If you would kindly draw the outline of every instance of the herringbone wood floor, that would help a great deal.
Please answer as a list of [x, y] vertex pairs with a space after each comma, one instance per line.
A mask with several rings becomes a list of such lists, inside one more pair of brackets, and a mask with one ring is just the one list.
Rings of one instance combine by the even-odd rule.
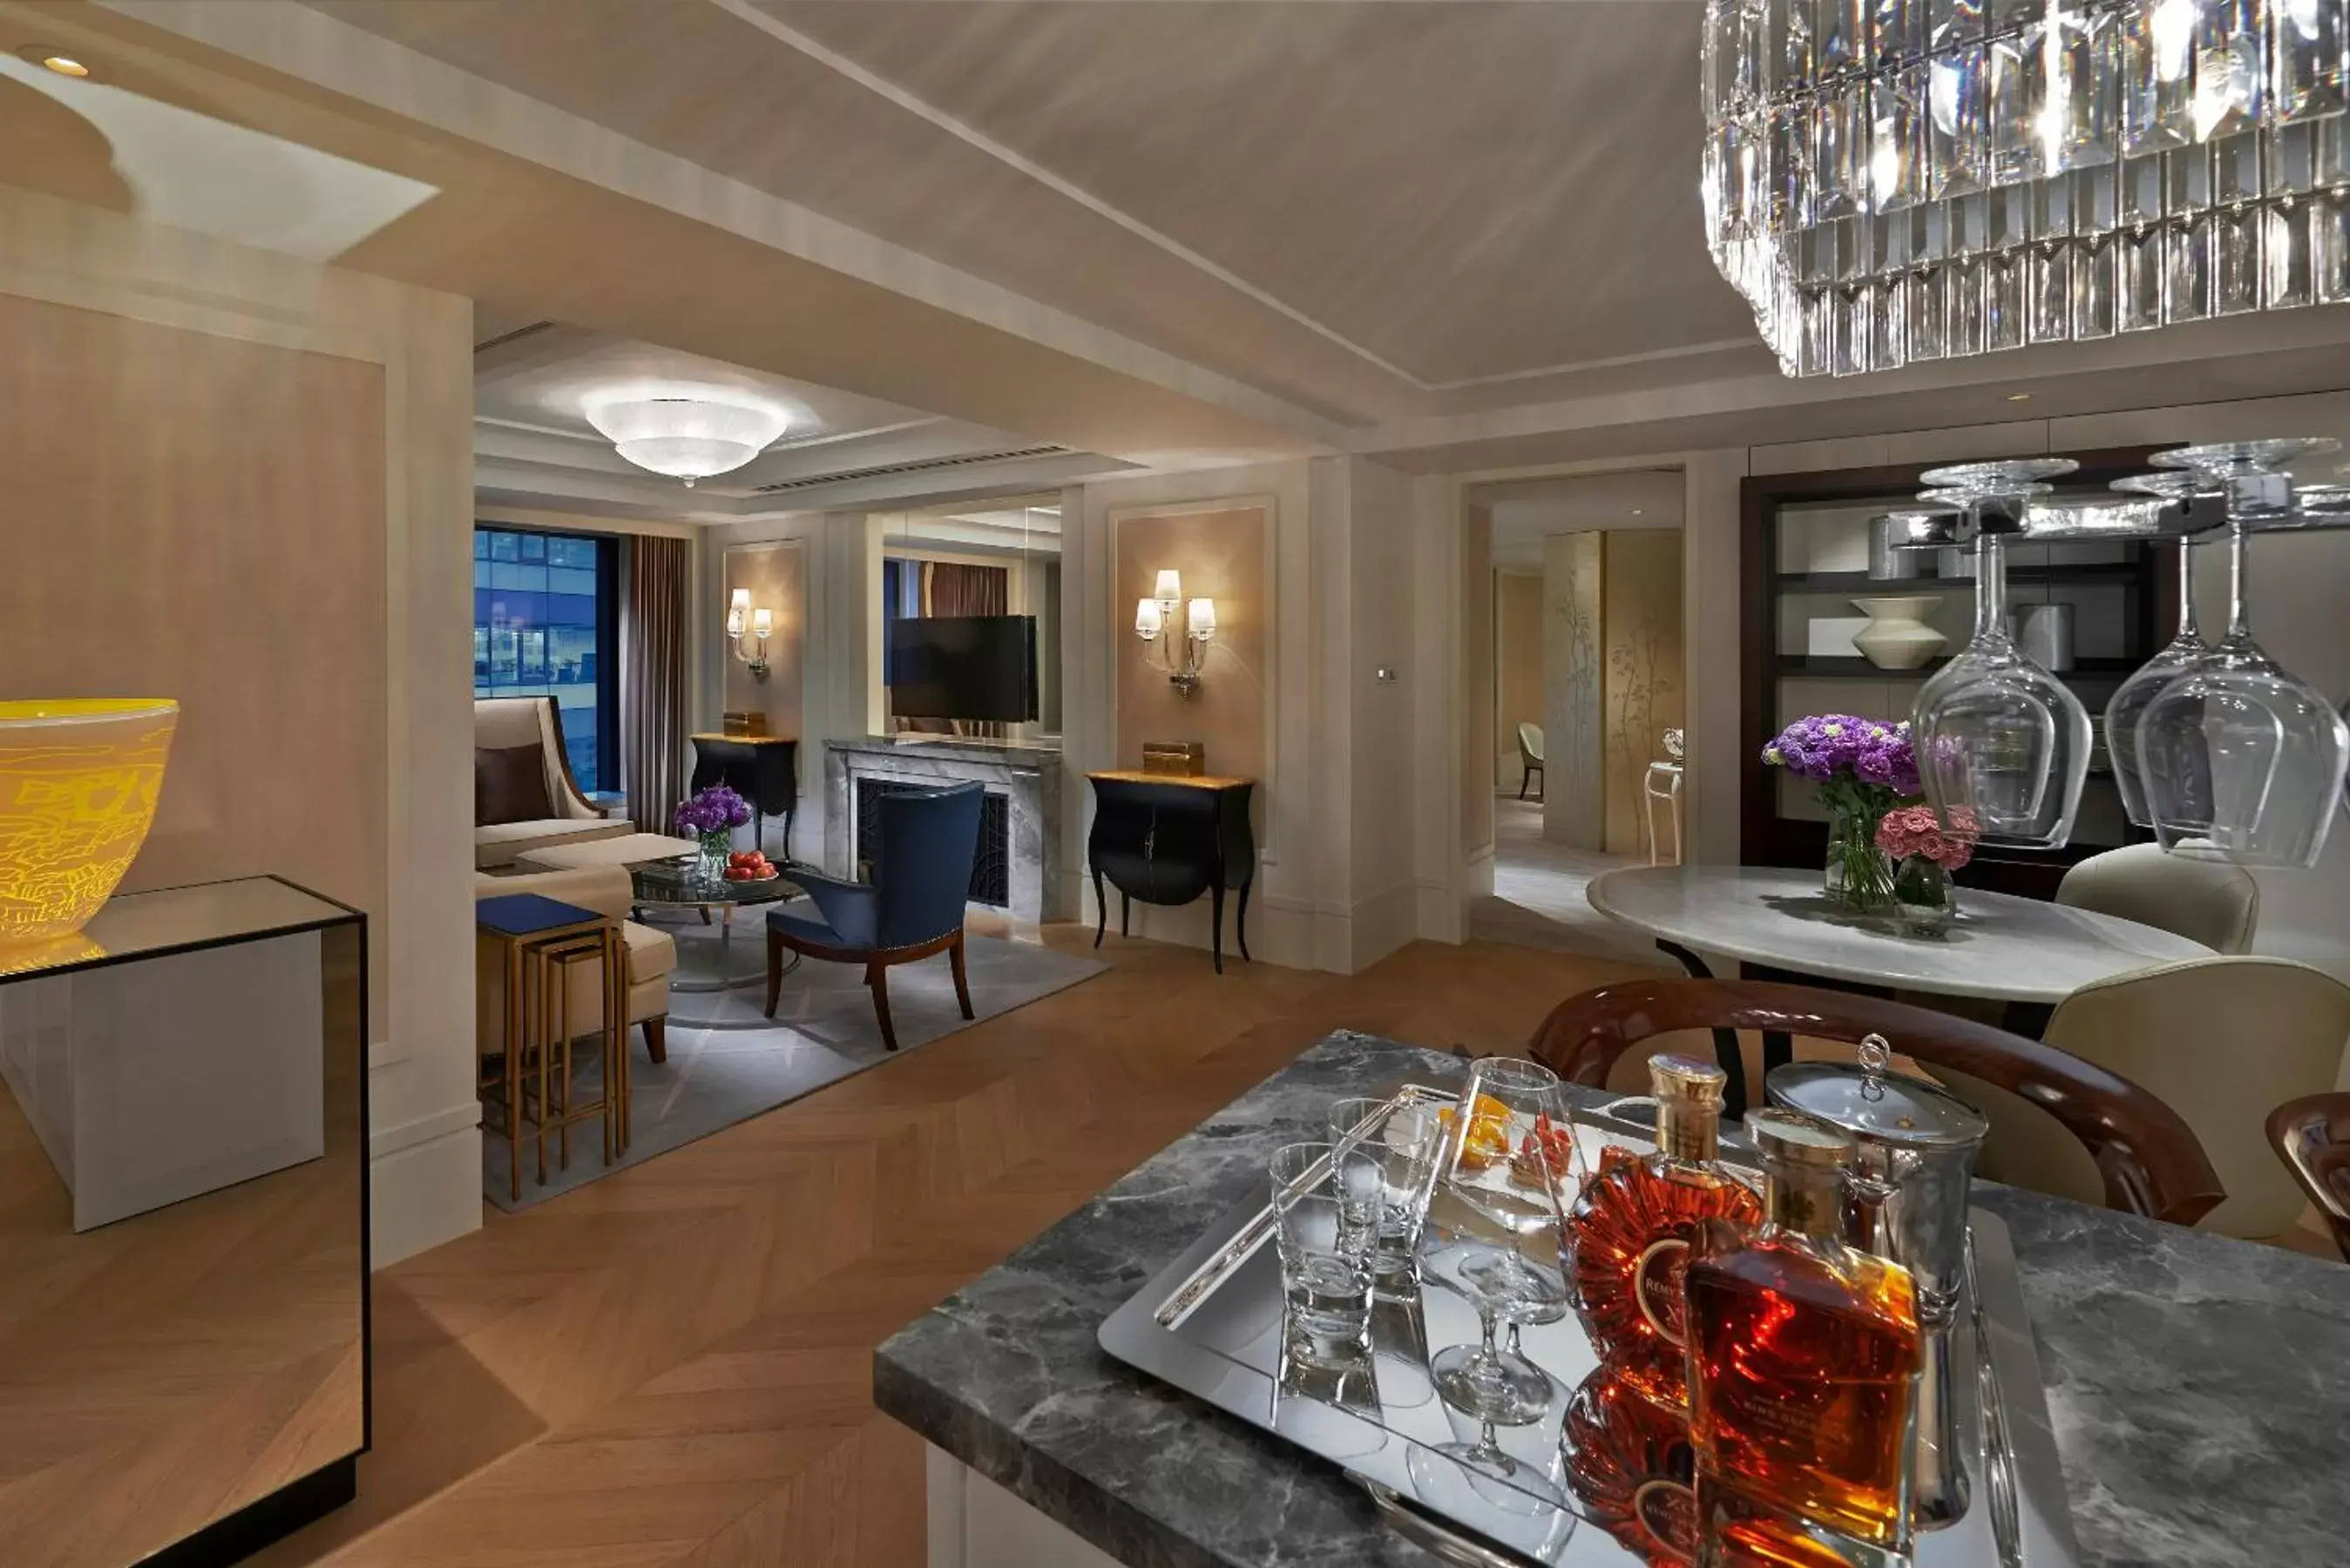
[[[486, 1230], [390, 1270], [377, 1278], [377, 1438], [356, 1504], [264, 1555], [263, 1564], [434, 1564], [436, 1568], [913, 1567], [925, 1552], [920, 1441], [870, 1406], [869, 1352], [881, 1339], [1334, 1027], [1351, 1026], [1435, 1046], [1516, 1047], [1557, 1000], [1633, 971], [1619, 964], [1503, 946], [1419, 944], [1350, 979], [1234, 963], [1219, 979], [1200, 952], [1110, 938], [1110, 972], [691, 1146], [514, 1217], [491, 1213]], [[1045, 940], [1076, 950], [1092, 934], [1056, 926]]]

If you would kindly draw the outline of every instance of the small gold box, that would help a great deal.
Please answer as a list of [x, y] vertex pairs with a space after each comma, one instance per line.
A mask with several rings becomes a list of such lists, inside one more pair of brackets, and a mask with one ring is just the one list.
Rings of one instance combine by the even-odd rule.
[[723, 715], [723, 731], [728, 736], [755, 737], [766, 735], [767, 721], [764, 711], [726, 711]]
[[1200, 776], [1205, 774], [1204, 743], [1198, 742], [1146, 742], [1143, 746], [1142, 771], [1146, 773], [1180, 776]]

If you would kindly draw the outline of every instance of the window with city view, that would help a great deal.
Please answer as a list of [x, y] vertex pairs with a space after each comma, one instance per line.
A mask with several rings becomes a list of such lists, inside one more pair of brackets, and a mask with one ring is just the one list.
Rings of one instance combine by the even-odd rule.
[[473, 652], [475, 696], [552, 695], [557, 702], [570, 765], [584, 792], [608, 788], [618, 711], [613, 680], [617, 555], [610, 539], [482, 526], [475, 535]]

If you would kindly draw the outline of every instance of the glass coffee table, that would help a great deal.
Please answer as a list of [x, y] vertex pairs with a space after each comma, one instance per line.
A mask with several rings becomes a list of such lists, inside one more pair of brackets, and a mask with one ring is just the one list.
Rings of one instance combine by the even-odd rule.
[[[702, 876], [697, 869], [697, 857], [646, 861], [629, 867], [633, 904], [644, 922], [667, 929], [677, 940], [678, 957], [670, 985], [673, 993], [708, 993], [736, 990], [764, 981], [764, 943], [747, 941], [739, 956], [731, 942], [732, 919], [736, 908], [775, 904], [803, 895], [787, 865], [774, 877], [758, 881], [737, 881]], [[698, 911], [703, 925], [711, 924], [712, 910], [718, 914], [716, 940], [689, 940], [657, 917], [669, 911]], [[793, 954], [788, 968], [797, 968], [798, 955]]]

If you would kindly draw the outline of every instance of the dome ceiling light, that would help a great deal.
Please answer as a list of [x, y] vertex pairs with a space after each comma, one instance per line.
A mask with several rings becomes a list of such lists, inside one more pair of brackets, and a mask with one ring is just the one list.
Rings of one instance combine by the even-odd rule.
[[791, 420], [785, 410], [744, 397], [695, 395], [691, 396], [628, 396], [589, 401], [584, 415], [626, 461], [652, 472], [681, 479], [689, 488], [699, 479], [730, 472], [749, 462], [784, 433]]

